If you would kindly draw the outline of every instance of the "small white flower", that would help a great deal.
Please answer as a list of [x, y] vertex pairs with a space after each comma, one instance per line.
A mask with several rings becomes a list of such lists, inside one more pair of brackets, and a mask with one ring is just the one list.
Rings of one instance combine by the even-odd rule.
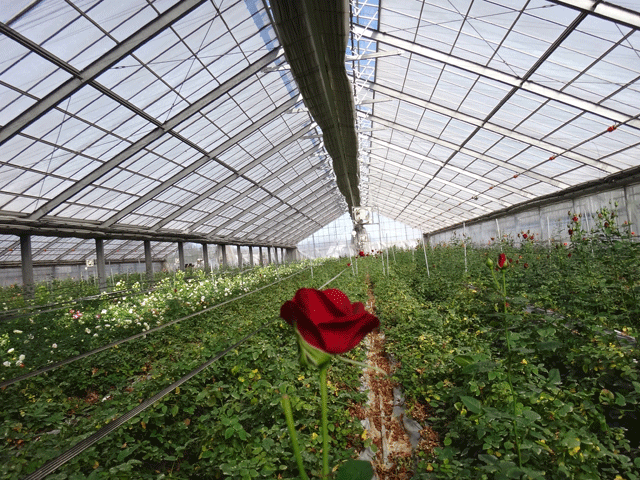
[[110, 328], [111, 326], [111, 325], [107, 323], [107, 324], [104, 325], [105, 328]]
[[6, 367], [10, 367], [11, 365], [12, 364], [8, 361], [4, 361], [6, 362], [3, 362], [3, 365]]
[[101, 312], [101, 314], [106, 314], [107, 312], [106, 308], [105, 310], [104, 308]]
[[52, 348], [56, 349], [57, 348], [57, 344], [55, 342], [53, 345], [52, 343]]
[[19, 361], [21, 361], [21, 362], [25, 360], [26, 356], [23, 354], [22, 353], [19, 357]]
[[10, 348], [7, 352], [9, 354], [13, 353], [15, 349], [14, 348]]
[[92, 336], [94, 337], [98, 337], [98, 333], [96, 333]]
[[22, 365], [22, 361], [18, 360], [18, 362], [17, 360], [15, 364], [16, 366], [20, 366]]
[[86, 328], [85, 331], [88, 335], [89, 334], [91, 333], [91, 330], [88, 328]]
[[21, 334], [24, 333], [20, 330], [13, 330], [13, 333], [17, 334]]

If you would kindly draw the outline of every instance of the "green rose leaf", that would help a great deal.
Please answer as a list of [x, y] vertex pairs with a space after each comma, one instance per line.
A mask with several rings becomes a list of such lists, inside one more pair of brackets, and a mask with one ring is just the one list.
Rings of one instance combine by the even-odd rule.
[[336, 474], [335, 480], [372, 480], [374, 472], [370, 462], [362, 460], [348, 460], [347, 462], [340, 466]]
[[482, 410], [482, 406], [480, 401], [479, 401], [475, 398], [468, 396], [462, 396], [460, 397], [466, 408], [473, 413], [480, 414]]

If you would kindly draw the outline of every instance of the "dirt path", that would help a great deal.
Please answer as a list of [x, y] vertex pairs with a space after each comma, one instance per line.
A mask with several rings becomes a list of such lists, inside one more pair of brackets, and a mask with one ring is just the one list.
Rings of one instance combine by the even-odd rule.
[[[365, 370], [363, 376], [363, 384], [369, 388], [369, 400], [365, 410], [367, 434], [378, 448], [373, 462], [379, 480], [408, 480], [413, 476], [412, 444], [403, 424], [403, 411], [401, 407], [399, 398], [399, 386], [390, 379], [393, 369], [388, 358], [384, 347], [385, 339], [384, 334], [377, 330], [367, 336], [365, 343], [367, 350], [367, 362], [387, 372], [387, 376], [372, 370]], [[370, 287], [369, 296], [366, 306], [368, 312], [375, 313], [375, 298]], [[397, 393], [394, 398], [394, 387]]]

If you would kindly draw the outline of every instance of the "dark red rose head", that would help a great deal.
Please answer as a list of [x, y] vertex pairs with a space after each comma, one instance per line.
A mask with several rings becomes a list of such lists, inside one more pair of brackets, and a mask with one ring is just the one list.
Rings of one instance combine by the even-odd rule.
[[294, 327], [303, 340], [313, 347], [329, 354], [342, 354], [352, 349], [369, 333], [380, 325], [379, 319], [365, 311], [364, 306], [361, 302], [351, 303], [344, 293], [336, 289], [319, 290], [306, 288], [302, 288], [297, 291], [293, 299], [284, 303], [281, 308], [280, 316]]
[[360, 257], [364, 257], [365, 255], [366, 254], [362, 251], [360, 251], [359, 254]]
[[506, 254], [502, 253], [500, 255], [499, 253], [498, 264], [498, 268], [500, 268], [501, 269], [505, 267], [506, 261]]
[[528, 234], [524, 233], [523, 236], [524, 239], [527, 239], [528, 238]]
[[574, 216], [573, 219], [574, 222], [578, 222], [578, 220], [579, 220], [577, 216]]
[[568, 232], [571, 237], [573, 234], [573, 230], [571, 229], [569, 229]]

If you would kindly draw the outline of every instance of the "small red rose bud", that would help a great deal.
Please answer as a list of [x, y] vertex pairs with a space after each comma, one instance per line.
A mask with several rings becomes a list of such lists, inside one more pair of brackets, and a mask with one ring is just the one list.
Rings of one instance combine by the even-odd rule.
[[528, 267], [528, 263], [524, 263], [523, 266], [526, 270]]
[[504, 253], [500, 253], [502, 254], [499, 254], [498, 264], [498, 268], [502, 269], [503, 268], [504, 268], [506, 261], [506, 256]]
[[524, 240], [525, 239], [529, 238], [528, 237], [528, 236], [525, 232], [523, 235]]
[[571, 257], [573, 255], [570, 253], [568, 253], [568, 257]]
[[573, 230], [571, 229], [569, 229], [568, 232], [571, 237], [573, 234]]
[[573, 219], [574, 222], [578, 222], [578, 220], [579, 220], [577, 216], [574, 216]]

